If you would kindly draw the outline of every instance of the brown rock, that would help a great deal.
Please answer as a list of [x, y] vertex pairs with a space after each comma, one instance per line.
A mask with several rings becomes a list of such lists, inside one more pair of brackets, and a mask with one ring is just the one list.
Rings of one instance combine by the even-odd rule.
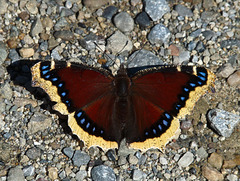
[[223, 168], [233, 168], [237, 166], [238, 165], [240, 165], [240, 155], [235, 155], [234, 159], [230, 160], [225, 160], [223, 166]]
[[171, 50], [171, 55], [174, 56], [179, 56], [179, 49], [176, 45], [172, 44], [167, 48]]
[[207, 179], [210, 181], [223, 181], [224, 179], [223, 175], [217, 170], [213, 168], [206, 166], [205, 165], [202, 169], [202, 175]]
[[215, 152], [213, 153], [212, 153], [208, 159], [208, 163], [212, 166], [218, 169], [220, 169], [222, 165], [223, 161], [223, 160], [222, 156], [218, 154]]
[[30, 15], [25, 11], [23, 13], [22, 11], [19, 15], [18, 13], [19, 18], [20, 18], [25, 21], [29, 19]]
[[21, 48], [19, 51], [20, 55], [24, 58], [28, 58], [34, 55], [34, 49], [32, 48]]
[[240, 85], [240, 70], [237, 71], [230, 76], [229, 77], [227, 80], [228, 84], [233, 87], [239, 87]]
[[91, 9], [95, 9], [100, 8], [105, 5], [109, 3], [109, 0], [83, 0], [83, 4], [87, 7]]
[[18, 48], [17, 47], [17, 43], [18, 44], [16, 40], [17, 39], [9, 39], [7, 42], [9, 48], [14, 49]]

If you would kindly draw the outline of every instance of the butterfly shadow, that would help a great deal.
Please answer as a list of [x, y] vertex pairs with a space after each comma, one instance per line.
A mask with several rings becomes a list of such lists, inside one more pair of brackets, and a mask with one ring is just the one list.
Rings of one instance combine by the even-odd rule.
[[[33, 61], [25, 60], [18, 60], [20, 61], [16, 61], [8, 66], [7, 69], [9, 75], [11, 80], [15, 85], [23, 87], [33, 95], [38, 100], [40, 100], [44, 102], [39, 106], [43, 109], [50, 112], [51, 114], [55, 114], [58, 115], [59, 121], [59, 123], [63, 129], [64, 133], [72, 135], [73, 139], [78, 140], [77, 136], [73, 135], [70, 128], [69, 127], [67, 121], [67, 117], [52, 109], [52, 107], [55, 103], [51, 101], [48, 95], [45, 91], [38, 87], [33, 87], [31, 84], [32, 77], [31, 70], [30, 70], [32, 66], [38, 62], [42, 61], [40, 60], [31, 60]], [[84, 142], [80, 141], [80, 145], [82, 148], [83, 143]]]

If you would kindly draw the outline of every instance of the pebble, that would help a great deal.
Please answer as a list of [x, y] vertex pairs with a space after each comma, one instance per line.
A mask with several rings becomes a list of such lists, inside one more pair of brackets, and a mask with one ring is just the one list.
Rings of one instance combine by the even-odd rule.
[[109, 20], [111, 20], [113, 16], [117, 13], [118, 9], [116, 6], [108, 6], [108, 7], [104, 9], [102, 16], [103, 17]]
[[184, 16], [185, 18], [185, 16], [192, 17], [193, 15], [193, 14], [192, 10], [180, 4], [177, 4], [175, 7], [175, 11], [177, 11], [177, 12], [180, 16]]
[[12, 98], [13, 94], [11, 87], [9, 83], [5, 83], [1, 89], [0, 91], [2, 99], [3, 98], [5, 98], [9, 100]]
[[91, 170], [91, 174], [93, 181], [116, 181], [116, 176], [112, 168], [104, 165], [100, 165], [95, 167]]
[[178, 165], [181, 167], [188, 167], [194, 160], [194, 155], [190, 152], [189, 151], [187, 152], [182, 156], [178, 162]]
[[168, 164], [168, 160], [164, 157], [160, 157], [159, 160], [160, 164], [163, 165], [167, 165]]
[[54, 28], [55, 31], [61, 31], [59, 30], [64, 29], [68, 27], [69, 25], [68, 21], [64, 18], [66, 17], [62, 17], [55, 23]]
[[153, 21], [156, 21], [162, 18], [163, 15], [170, 11], [170, 9], [168, 3], [167, 4], [166, 0], [144, 0], [145, 8], [145, 12], [150, 16]]
[[179, 56], [174, 56], [174, 62], [172, 62], [176, 65], [180, 65], [184, 62], [188, 62], [191, 56], [189, 51], [180, 51]]
[[229, 181], [238, 181], [239, 180], [237, 175], [232, 174], [228, 174], [230, 175], [227, 175], [226, 179]]
[[196, 151], [196, 155], [201, 159], [207, 158], [208, 157], [208, 153], [206, 151], [203, 147], [201, 147]]
[[120, 156], [118, 160], [118, 165], [121, 165], [119, 166], [124, 165], [127, 163], [127, 160], [125, 156]]
[[8, 55], [6, 48], [5, 43], [4, 44], [1, 40], [0, 45], [0, 64], [2, 64], [6, 59]]
[[143, 172], [140, 170], [136, 169], [134, 170], [133, 171], [133, 180], [138, 181], [143, 179]]
[[74, 39], [74, 35], [71, 31], [67, 30], [63, 30], [61, 31], [57, 31], [54, 33], [54, 37], [57, 39], [58, 38], [60, 38], [65, 41], [73, 40]]
[[28, 134], [34, 134], [39, 131], [42, 131], [46, 129], [51, 127], [52, 121], [52, 120], [43, 114], [39, 113], [35, 113], [31, 118], [28, 124], [27, 125], [27, 130]]
[[56, 167], [49, 167], [48, 170], [48, 175], [51, 180], [54, 180], [58, 178], [58, 171]]
[[28, 58], [34, 55], [34, 53], [35, 53], [33, 48], [21, 48], [19, 51], [20, 56], [23, 58]]
[[123, 12], [119, 13], [115, 16], [113, 20], [116, 27], [121, 31], [127, 33], [125, 32], [129, 32], [133, 30], [134, 26], [134, 21], [132, 17], [126, 12]]
[[41, 154], [41, 152], [40, 148], [34, 147], [31, 148], [26, 151], [27, 158], [28, 157], [30, 159], [35, 160], [39, 158], [40, 158]]
[[29, 13], [25, 11], [22, 11], [22, 12], [18, 14], [19, 18], [20, 18], [24, 21], [27, 21], [30, 17]]
[[85, 170], [81, 170], [77, 172], [75, 177], [77, 181], [81, 181], [85, 179], [87, 176], [87, 172]]
[[36, 36], [37, 35], [43, 31], [43, 28], [40, 18], [37, 18], [33, 24], [32, 23], [31, 32], [30, 33], [32, 37]]
[[219, 170], [222, 166], [223, 162], [223, 160], [222, 156], [218, 154], [215, 152], [213, 153], [212, 153], [208, 159], [208, 163], [215, 168]]
[[218, 77], [228, 78], [235, 70], [235, 68], [233, 68], [233, 66], [229, 63], [227, 63], [225, 64], [218, 69], [217, 73]]
[[196, 50], [200, 53], [204, 52], [205, 48], [206, 48], [203, 42], [201, 41], [200, 41], [197, 43]]
[[66, 147], [63, 149], [63, 153], [71, 159], [73, 157], [74, 151], [71, 147]]
[[130, 56], [128, 61], [131, 62], [128, 65], [129, 68], [136, 67], [146, 66], [153, 65], [163, 65], [163, 61], [158, 58], [155, 54], [150, 51], [144, 49], [140, 49], [142, 50], [139, 50], [135, 52]]
[[87, 165], [90, 160], [90, 156], [86, 153], [79, 150], [76, 150], [72, 159], [74, 165], [78, 166], [79, 167], [83, 165]]
[[159, 44], [161, 45], [163, 43], [168, 43], [171, 33], [170, 33], [169, 29], [162, 24], [158, 24], [153, 27], [148, 35], [148, 40], [149, 40], [151, 44]]
[[139, 162], [138, 161], [137, 157], [132, 154], [131, 153], [128, 157], [128, 162], [131, 164], [135, 165]]
[[30, 14], [37, 14], [38, 13], [38, 9], [37, 2], [36, 0], [30, 0], [26, 3], [26, 7]]
[[7, 12], [8, 4], [6, 0], [0, 0], [0, 5], [1, 3], [0, 9], [0, 13], [1, 15], [6, 13]]
[[226, 137], [230, 137], [236, 125], [240, 122], [240, 118], [238, 115], [234, 114], [231, 113], [223, 110], [217, 109], [213, 109], [209, 111], [207, 115], [210, 123], [210, 125], [216, 132], [222, 136]]
[[23, 168], [23, 172], [25, 177], [32, 176], [35, 174], [35, 170], [34, 166], [30, 165], [28, 166], [27, 166]]
[[23, 173], [22, 169], [18, 167], [13, 167], [15, 168], [10, 168], [10, 170], [8, 172], [7, 181], [17, 181], [15, 180], [20, 181], [25, 181], [24, 173]]
[[135, 20], [136, 22], [137, 23], [138, 23], [141, 28], [145, 28], [149, 26], [150, 26], [150, 19], [146, 12], [142, 12], [138, 14]]
[[117, 160], [117, 156], [115, 151], [112, 149], [111, 149], [107, 151], [106, 155], [110, 161], [116, 161]]
[[87, 7], [91, 9], [95, 9], [100, 8], [109, 3], [109, 0], [83, 0], [83, 4]]
[[202, 171], [203, 176], [210, 181], [223, 181], [224, 179], [223, 175], [218, 171], [215, 169], [208, 166], [203, 166]]
[[233, 74], [228, 77], [227, 82], [231, 87], [240, 87], [240, 70], [237, 70], [237, 71], [233, 73]]
[[221, 167], [225, 168], [229, 169], [227, 168], [233, 168], [237, 166], [238, 165], [240, 165], [240, 155], [235, 155], [233, 159], [229, 160], [224, 160], [223, 166]]
[[106, 50], [107, 50], [112, 53], [115, 54], [120, 53], [126, 51], [131, 51], [131, 50], [133, 47], [131, 40], [125, 35], [121, 32], [120, 31], [116, 31], [114, 34], [107, 39], [107, 43]]
[[174, 56], [179, 56], [179, 48], [174, 44], [172, 44], [167, 48], [171, 50], [171, 55]]

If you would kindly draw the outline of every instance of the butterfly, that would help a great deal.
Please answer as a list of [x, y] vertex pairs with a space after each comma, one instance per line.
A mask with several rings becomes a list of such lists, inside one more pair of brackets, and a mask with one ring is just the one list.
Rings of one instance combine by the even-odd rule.
[[55, 102], [53, 109], [64, 115], [68, 115], [68, 124], [74, 134], [76, 134], [84, 142], [87, 147], [98, 146], [104, 149], [113, 148], [117, 148], [120, 142], [124, 139], [130, 148], [143, 149], [155, 148], [164, 149], [165, 145], [175, 136], [179, 136], [179, 119], [190, 112], [193, 108], [196, 102], [207, 90], [209, 86], [213, 84], [215, 77], [212, 72], [202, 67], [190, 66], [152, 66], [141, 68], [126, 68], [122, 64], [115, 76], [107, 69], [93, 67], [82, 64], [59, 61], [45, 61], [35, 64], [31, 69], [33, 87], [41, 87], [49, 96], [51, 101]]

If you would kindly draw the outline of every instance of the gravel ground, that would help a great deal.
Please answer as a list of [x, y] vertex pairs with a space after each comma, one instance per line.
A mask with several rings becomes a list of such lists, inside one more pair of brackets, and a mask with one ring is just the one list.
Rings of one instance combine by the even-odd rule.
[[[39, 181], [52, 180], [78, 181], [83, 180], [106, 181], [119, 180], [174, 180], [178, 181], [197, 180], [219, 180], [240, 181], [240, 138], [239, 134], [240, 88], [240, 0], [233, 0], [153, 0], [123, 0], [119, 1], [103, 0], [69, 0], [65, 1], [17, 0], [0, 0], [0, 135], [0, 181], [27, 180], [35, 180]], [[30, 67], [38, 60], [70, 60], [100, 67], [104, 62], [114, 73], [120, 63], [128, 58], [128, 67], [147, 65], [163, 64], [186, 65], [198, 65], [206, 67], [215, 73], [217, 77], [215, 85], [210, 91], [197, 102], [192, 114], [181, 120], [181, 134], [178, 140], [169, 143], [163, 152], [155, 149], [144, 152], [140, 150], [131, 150], [126, 148], [105, 150], [95, 147], [88, 149], [73, 135], [67, 126], [66, 119], [52, 111], [46, 95], [38, 89], [31, 87], [31, 80]], [[217, 130], [218, 125], [207, 112], [212, 109], [217, 112], [217, 119], [237, 123], [231, 126]]]

